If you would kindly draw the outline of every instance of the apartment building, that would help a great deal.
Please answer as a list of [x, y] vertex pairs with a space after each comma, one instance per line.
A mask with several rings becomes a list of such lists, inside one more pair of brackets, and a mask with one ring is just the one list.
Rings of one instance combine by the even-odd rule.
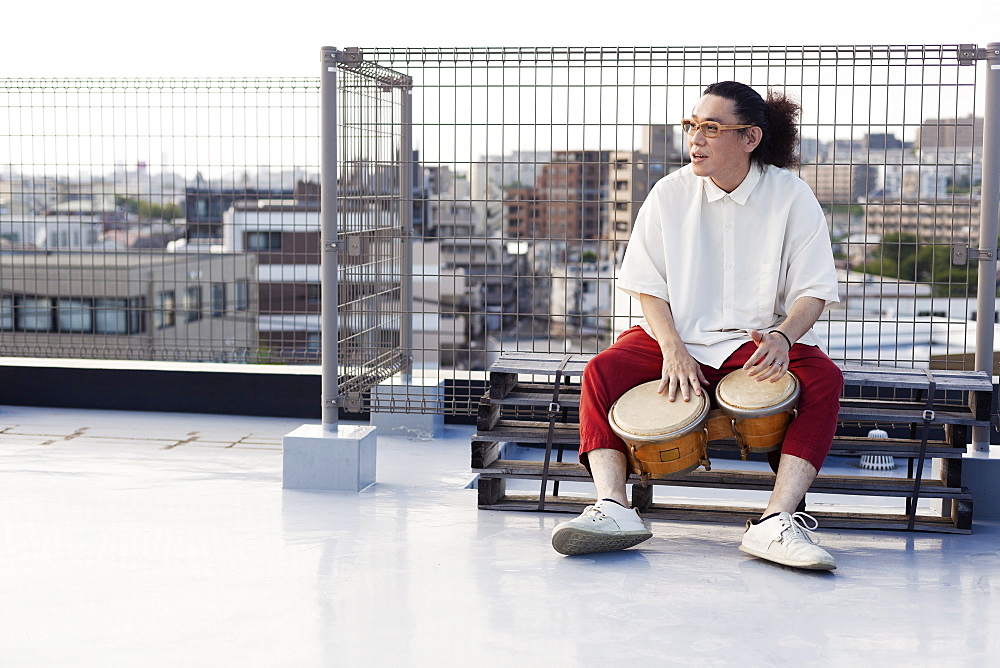
[[607, 208], [608, 226], [605, 238], [611, 241], [616, 258], [622, 254], [627, 244], [639, 210], [650, 189], [650, 172], [649, 157], [646, 153], [628, 151], [630, 152], [615, 152], [610, 155], [609, 176], [609, 190]]
[[877, 188], [878, 171], [874, 165], [841, 163], [810, 163], [802, 166], [798, 175], [811, 187], [821, 205], [849, 205], [868, 199]]
[[578, 245], [584, 240], [600, 238], [607, 226], [607, 212], [602, 203], [607, 196], [610, 151], [557, 151], [552, 154], [552, 162], [542, 167], [536, 185], [542, 205], [539, 230], [547, 238], [561, 240], [570, 245]]
[[506, 189], [503, 194], [505, 230], [506, 236], [516, 239], [541, 239], [547, 237], [547, 231], [542, 228], [542, 215], [544, 208], [539, 192], [534, 187], [515, 187]]
[[48, 250], [89, 250], [100, 249], [104, 247], [105, 222], [102, 216], [35, 215], [31, 214], [0, 214], [0, 237], [15, 245]]
[[984, 128], [984, 118], [970, 115], [961, 118], [941, 119], [925, 119], [918, 129], [916, 144], [920, 151], [925, 152], [937, 150], [945, 151], [950, 148], [963, 148], [977, 151], [981, 150]]
[[251, 362], [257, 350], [256, 296], [254, 292], [256, 260], [252, 254], [175, 254], [158, 252], [72, 253], [25, 252], [0, 255], [0, 333], [0, 356], [21, 356], [211, 362]]
[[[266, 358], [277, 363], [316, 364], [321, 360], [321, 237], [319, 199], [308, 197], [303, 199], [236, 201], [223, 218], [222, 250], [226, 252], [252, 252], [258, 257], [259, 328], [260, 346]], [[401, 305], [401, 260], [403, 239], [399, 226], [398, 208], [374, 207], [364, 211], [356, 202], [353, 210], [339, 211], [337, 227], [344, 245], [338, 255], [338, 299], [343, 362], [352, 354], [368, 363], [384, 350], [398, 347], [400, 342], [400, 323], [387, 325], [379, 314], [396, 314], [397, 322], [405, 310]]]
[[255, 199], [251, 200], [237, 200], [223, 216], [222, 229], [222, 251], [238, 253], [251, 252], [258, 258], [257, 275], [259, 302], [258, 327], [261, 349], [269, 360], [282, 363], [320, 363], [320, 264], [321, 258], [319, 205], [317, 199]]
[[224, 214], [238, 201], [244, 202], [295, 197], [296, 193], [292, 189], [244, 187], [214, 187], [198, 179], [194, 186], [185, 188], [186, 237], [189, 241], [203, 239], [219, 240], [222, 236]]
[[980, 202], [966, 197], [962, 199], [919, 202], [868, 202], [865, 207], [865, 227], [868, 237], [902, 234], [915, 235], [918, 239], [938, 243], [962, 243], [968, 245], [970, 240], [977, 239], [980, 222]]
[[618, 258], [622, 257], [640, 208], [654, 184], [682, 164], [681, 156], [674, 144], [673, 127], [668, 125], [649, 125], [643, 127], [642, 145], [639, 151], [614, 151], [610, 156], [608, 184], [607, 226], [604, 238], [610, 241], [611, 252]]

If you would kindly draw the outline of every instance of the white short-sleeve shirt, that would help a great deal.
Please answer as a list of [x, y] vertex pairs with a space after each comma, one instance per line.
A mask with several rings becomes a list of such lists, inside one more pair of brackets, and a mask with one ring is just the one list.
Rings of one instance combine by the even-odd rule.
[[[730, 194], [717, 187], [710, 178], [696, 176], [688, 165], [658, 181], [640, 209], [617, 281], [617, 287], [636, 298], [643, 292], [669, 301], [676, 328], [691, 354], [698, 362], [717, 368], [739, 347], [750, 340], [749, 330], [769, 331], [782, 323], [798, 298], [809, 296], [825, 301], [827, 306], [839, 301], [835, 268], [825, 215], [808, 185], [784, 168], [752, 166], [745, 180]], [[820, 345], [819, 337], [811, 330], [798, 340], [809, 345]], [[650, 336], [654, 336], [645, 319], [639, 323]]]

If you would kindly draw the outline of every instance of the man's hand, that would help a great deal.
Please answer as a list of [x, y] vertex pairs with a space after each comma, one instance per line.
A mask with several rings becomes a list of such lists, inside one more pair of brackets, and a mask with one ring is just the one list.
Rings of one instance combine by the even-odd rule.
[[748, 370], [749, 376], [755, 376], [758, 381], [770, 379], [770, 383], [780, 379], [787, 370], [789, 362], [789, 349], [787, 341], [779, 334], [771, 333], [763, 334], [756, 330], [751, 330], [750, 336], [758, 347], [752, 356], [748, 359], [743, 368]]
[[676, 399], [678, 391], [685, 402], [690, 401], [692, 393], [696, 396], [701, 396], [703, 391], [701, 386], [708, 384], [699, 364], [690, 354], [682, 344], [680, 347], [669, 347], [663, 350], [663, 361], [661, 371], [661, 381], [657, 389], [657, 393], [663, 393], [666, 389], [668, 401], [672, 401]]

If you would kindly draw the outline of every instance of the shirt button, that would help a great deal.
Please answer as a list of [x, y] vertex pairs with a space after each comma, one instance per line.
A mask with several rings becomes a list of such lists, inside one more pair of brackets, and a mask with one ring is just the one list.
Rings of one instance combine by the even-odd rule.
[[725, 226], [728, 228], [732, 228], [733, 226], [733, 224], [731, 223], [729, 223]]
[[732, 303], [730, 302], [726, 302], [725, 306], [727, 307], [725, 308], [732, 308]]
[[733, 264], [731, 263], [727, 263], [726, 266], [727, 268], [731, 269], [733, 266]]

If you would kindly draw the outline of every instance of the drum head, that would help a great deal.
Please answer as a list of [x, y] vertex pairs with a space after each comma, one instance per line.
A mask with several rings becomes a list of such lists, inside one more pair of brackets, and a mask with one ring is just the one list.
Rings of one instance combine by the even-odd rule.
[[721, 405], [728, 405], [734, 408], [754, 410], [765, 409], [783, 404], [787, 402], [798, 394], [798, 381], [792, 373], [787, 372], [777, 381], [772, 383], [768, 380], [758, 382], [755, 377], [749, 375], [747, 370], [739, 369], [725, 376], [717, 387], [716, 395]]
[[657, 379], [637, 386], [628, 391], [613, 404], [609, 416], [612, 428], [621, 436], [625, 434], [647, 440], [667, 438], [684, 433], [707, 416], [709, 405], [705, 391], [700, 396], [692, 395], [690, 401], [686, 402], [679, 397], [673, 402], [669, 401], [666, 392], [659, 394], [655, 391], [661, 381]]

